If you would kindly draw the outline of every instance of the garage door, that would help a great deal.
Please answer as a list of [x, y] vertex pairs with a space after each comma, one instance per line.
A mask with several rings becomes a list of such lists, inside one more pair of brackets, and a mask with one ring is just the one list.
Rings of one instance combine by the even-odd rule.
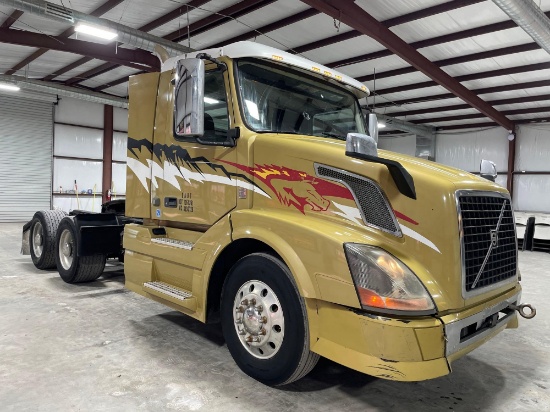
[[0, 167], [0, 222], [21, 222], [29, 220], [37, 210], [50, 209], [52, 188], [51, 183], [53, 127], [52, 108], [51, 102], [25, 99], [10, 96], [0, 95], [0, 146], [1, 150]]

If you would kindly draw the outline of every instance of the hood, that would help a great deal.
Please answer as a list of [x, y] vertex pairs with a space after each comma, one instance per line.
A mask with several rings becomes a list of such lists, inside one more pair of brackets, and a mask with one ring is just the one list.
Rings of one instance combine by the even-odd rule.
[[[276, 134], [262, 134], [254, 137], [254, 161], [247, 167], [267, 193], [275, 193], [282, 208], [328, 220], [353, 229], [349, 242], [361, 242], [381, 247], [400, 259], [420, 278], [434, 299], [440, 312], [459, 309], [501, 292], [500, 290], [478, 296], [474, 299], [464, 299], [462, 295], [462, 281], [459, 227], [456, 198], [457, 190], [474, 190], [507, 193], [506, 189], [494, 183], [461, 170], [425, 160], [379, 149], [379, 157], [399, 162], [412, 176], [416, 191], [416, 199], [412, 199], [400, 193], [386, 166], [346, 156], [344, 141], [319, 137]], [[389, 208], [393, 223], [386, 219], [384, 199]], [[268, 200], [263, 198], [254, 203], [261, 205]], [[370, 220], [365, 224], [366, 214]]]

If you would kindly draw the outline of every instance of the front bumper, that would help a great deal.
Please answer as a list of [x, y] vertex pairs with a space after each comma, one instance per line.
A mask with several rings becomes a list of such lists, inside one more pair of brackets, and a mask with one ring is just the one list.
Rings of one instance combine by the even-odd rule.
[[521, 288], [518, 284], [516, 288], [487, 302], [459, 312], [441, 317], [409, 318], [390, 318], [358, 311], [323, 301], [317, 301], [318, 325], [317, 339], [311, 344], [312, 351], [346, 366], [364, 373], [386, 379], [402, 381], [417, 381], [435, 378], [451, 373], [451, 363], [482, 344], [506, 328], [515, 328], [518, 324], [516, 311], [506, 309], [512, 304], [519, 304]]

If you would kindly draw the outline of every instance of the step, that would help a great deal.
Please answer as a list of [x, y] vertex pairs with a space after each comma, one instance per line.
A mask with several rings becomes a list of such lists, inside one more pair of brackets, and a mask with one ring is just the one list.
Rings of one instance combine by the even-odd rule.
[[191, 292], [185, 290], [171, 285], [167, 283], [158, 281], [153, 281], [151, 282], [147, 282], [143, 284], [143, 290], [148, 293], [166, 300], [193, 311], [196, 311], [197, 303], [196, 299]]
[[167, 238], [163, 237], [158, 237], [160, 238], [152, 238], [151, 241], [153, 243], [165, 245], [177, 248], [188, 250], [192, 250], [194, 245], [194, 244], [190, 242]]

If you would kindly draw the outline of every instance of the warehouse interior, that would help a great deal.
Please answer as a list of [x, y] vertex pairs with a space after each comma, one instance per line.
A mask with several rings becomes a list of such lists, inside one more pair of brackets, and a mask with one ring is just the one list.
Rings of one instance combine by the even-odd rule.
[[[521, 411], [550, 410], [550, 305], [543, 292], [549, 288], [550, 246], [550, 109], [550, 0], [91, 0], [0, 0], [0, 141], [4, 155], [0, 168], [0, 398], [1, 410], [186, 410], [330, 411], [454, 410]], [[462, 182], [479, 181], [482, 160], [494, 162], [497, 173], [492, 190], [505, 195], [515, 228], [514, 259], [521, 274], [521, 301], [535, 306], [538, 315], [530, 320], [519, 317], [519, 330], [511, 327], [451, 364], [452, 373], [426, 380], [380, 378], [361, 372], [354, 355], [322, 356], [307, 376], [282, 386], [265, 384], [239, 369], [218, 322], [202, 322], [165, 302], [146, 299], [127, 287], [129, 265], [109, 257], [100, 278], [76, 285], [61, 278], [54, 266], [41, 271], [29, 256], [20, 254], [24, 225], [34, 221], [36, 211], [78, 211], [101, 213], [104, 202], [121, 201], [134, 205], [136, 169], [131, 167], [129, 139], [142, 138], [138, 127], [129, 123], [129, 111], [161, 104], [162, 92], [152, 104], [131, 98], [130, 83], [167, 69], [159, 44], [171, 58], [205, 50], [222, 55], [229, 45], [245, 41], [278, 49], [283, 57], [266, 52], [279, 65], [296, 56], [316, 63], [322, 70], [308, 74], [333, 85], [345, 77], [369, 89], [369, 96], [357, 95], [362, 119], [377, 114], [377, 149], [407, 166], [416, 183], [416, 200], [430, 194], [421, 184], [429, 181], [430, 171], [414, 173], [415, 161]], [[422, 221], [410, 210], [411, 217], [397, 215], [403, 234], [418, 242], [415, 252], [427, 246], [441, 253], [431, 241], [402, 223]], [[443, 222], [435, 207], [424, 218], [446, 233], [457, 228], [456, 220]], [[406, 195], [389, 169], [382, 167], [388, 178], [379, 185], [395, 183], [401, 193], [387, 195], [396, 214], [403, 201], [392, 204], [395, 196]], [[305, 218], [337, 201], [322, 198], [311, 210], [297, 207], [292, 211]], [[114, 36], [108, 39], [80, 29], [87, 24]], [[396, 312], [365, 311], [366, 315], [396, 317]], [[241, 130], [241, 138], [232, 138], [237, 151], [248, 135]], [[156, 181], [149, 162], [148, 184], [164, 187]], [[353, 231], [348, 225], [339, 234], [345, 243]], [[320, 149], [314, 163], [330, 157]], [[489, 252], [499, 244], [487, 235]], [[465, 248], [455, 250], [457, 268]], [[498, 232], [503, 213], [499, 207], [496, 215]], [[315, 300], [296, 285], [302, 298]], [[319, 163], [312, 164], [309, 175], [319, 171]], [[482, 261], [473, 289], [487, 262]], [[339, 125], [355, 131], [346, 119]], [[209, 233], [203, 224], [195, 233]], [[350, 210], [341, 208], [340, 216], [348, 216]], [[259, 166], [251, 160], [249, 171]], [[268, 214], [268, 205], [258, 208]], [[221, 194], [213, 191], [211, 201]]]

